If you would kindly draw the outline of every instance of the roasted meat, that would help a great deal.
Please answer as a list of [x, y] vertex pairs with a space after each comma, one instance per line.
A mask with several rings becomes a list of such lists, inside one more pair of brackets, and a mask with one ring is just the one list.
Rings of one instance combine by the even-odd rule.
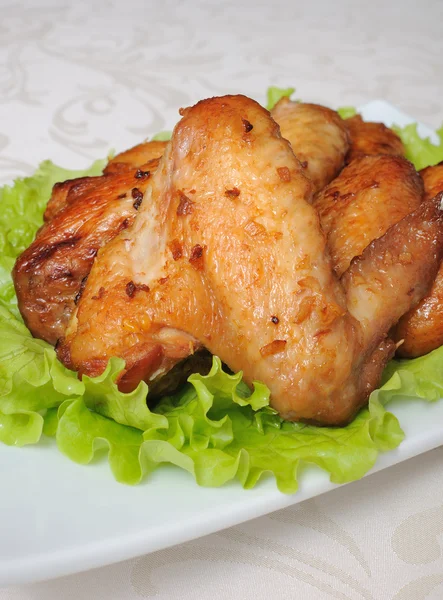
[[[104, 170], [104, 175], [119, 174], [127, 174], [131, 179], [133, 169], [138, 167], [145, 171], [154, 171], [158, 165], [158, 161], [164, 151], [167, 142], [151, 141], [140, 144], [121, 153], [110, 159]], [[57, 213], [68, 205], [74, 204], [80, 199], [84, 200], [87, 194], [96, 195], [100, 194], [100, 187], [104, 182], [102, 176], [98, 177], [83, 177], [58, 183], [54, 185], [51, 197], [48, 202], [44, 215], [44, 219], [45, 223], [51, 220]]]
[[58, 346], [58, 355], [67, 366], [92, 376], [102, 372], [110, 356], [123, 356], [127, 364], [118, 384], [123, 389], [133, 389], [141, 379], [154, 383], [181, 360], [204, 348], [217, 355], [234, 371], [243, 370], [246, 382], [262, 381], [271, 389], [271, 403], [284, 418], [339, 425], [349, 420], [379, 382], [382, 369], [396, 347], [386, 334], [400, 317], [420, 300], [433, 282], [443, 251], [443, 216], [440, 199], [427, 201], [367, 247], [339, 280], [334, 273], [316, 210], [312, 206], [312, 185], [291, 148], [266, 110], [242, 95], [205, 100], [184, 112], [155, 174], [147, 181], [143, 202], [133, 223], [99, 251], [65, 336]]
[[145, 170], [131, 168], [119, 172], [96, 177], [70, 181], [55, 187], [55, 195], [59, 199], [62, 187], [66, 193], [62, 205], [56, 211], [53, 203], [52, 216], [40, 230], [32, 245], [18, 259], [12, 272], [20, 310], [26, 324], [33, 335], [54, 344], [63, 335], [98, 250], [122, 230], [130, 226], [139, 208], [151, 175]]
[[434, 166], [430, 166], [421, 170], [420, 174], [423, 180], [424, 186], [424, 199], [428, 199], [434, 197], [443, 190], [443, 161], [438, 164]]
[[[399, 356], [411, 358], [423, 355], [443, 345], [443, 265], [441, 265], [432, 287], [428, 294], [421, 301], [418, 306], [403, 316], [394, 330], [393, 335], [398, 342], [402, 342], [397, 351]], [[425, 190], [424, 197], [425, 201], [443, 192], [443, 162], [435, 166], [428, 167], [420, 172], [423, 178]]]
[[[14, 275], [19, 303], [25, 321], [33, 334], [53, 344], [63, 335], [73, 309], [88, 275], [98, 249], [115, 237], [122, 227], [129, 226], [136, 214], [133, 206], [134, 170], [138, 168], [136, 173], [146, 183], [146, 173], [154, 173], [167, 142], [152, 141], [140, 144], [117, 155], [109, 161], [102, 177], [84, 177], [55, 184], [44, 215], [45, 223], [38, 233], [36, 240], [17, 263]], [[343, 166], [343, 159], [348, 147], [343, 122], [334, 111], [315, 105], [294, 103], [282, 100], [273, 112], [282, 120], [286, 134], [292, 140], [300, 157], [309, 162], [305, 172], [313, 175], [318, 184], [322, 185]], [[143, 193], [143, 185], [137, 188]]]
[[282, 136], [289, 141], [306, 174], [313, 183], [313, 191], [317, 192], [330, 182], [340, 171], [344, 164], [345, 156], [349, 149], [349, 139], [345, 123], [336, 112], [326, 107], [314, 104], [294, 102], [284, 96], [276, 105], [271, 112], [273, 119], [279, 124]]
[[112, 239], [123, 229], [131, 225], [142, 201], [148, 180], [157, 167], [166, 143], [153, 141], [143, 143], [117, 155], [109, 161], [102, 176], [78, 178], [55, 184], [44, 214], [44, 223], [30, 247], [19, 257], [14, 268], [13, 276], [19, 307], [25, 322], [33, 335], [54, 344], [64, 333], [76, 303], [80, 296], [98, 249]]
[[405, 150], [402, 141], [396, 133], [381, 123], [365, 122], [360, 115], [356, 115], [344, 121], [350, 138], [350, 148], [345, 161], [349, 163], [358, 158], [368, 155], [375, 155], [379, 154], [404, 156]]
[[158, 141], [149, 141], [137, 145], [125, 151], [118, 154], [110, 160], [104, 170], [105, 174], [123, 170], [127, 167], [139, 167], [143, 165], [148, 168], [151, 165], [156, 163], [158, 158], [162, 156], [168, 142]]
[[376, 155], [357, 158], [344, 168], [341, 174], [315, 196], [314, 205], [319, 213], [321, 224], [327, 236], [328, 247], [330, 251], [335, 271], [339, 277], [347, 270], [353, 258], [360, 255], [373, 240], [382, 236], [389, 228], [418, 207], [422, 201], [423, 189], [422, 180], [411, 163], [402, 157], [389, 155]]

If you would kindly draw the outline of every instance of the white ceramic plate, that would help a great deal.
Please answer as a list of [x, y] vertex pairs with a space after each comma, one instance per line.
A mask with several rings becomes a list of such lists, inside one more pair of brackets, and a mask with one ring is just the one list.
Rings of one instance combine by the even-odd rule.
[[[2, 486], [0, 497], [0, 586], [51, 578], [105, 565], [157, 550], [208, 534], [301, 501], [334, 488], [325, 473], [313, 467], [306, 470], [301, 478], [300, 490], [296, 495], [286, 496], [278, 492], [272, 479], [265, 480], [253, 490], [245, 491], [236, 483], [217, 489], [199, 488], [189, 474], [172, 467], [161, 467], [149, 480], [136, 488], [115, 483], [105, 460], [99, 461], [87, 467], [74, 464], [58, 452], [52, 440], [44, 440], [41, 444], [18, 449], [0, 445], [0, 474]], [[389, 407], [398, 417], [406, 433], [406, 439], [397, 450], [381, 456], [372, 472], [385, 468], [431, 449], [443, 443], [443, 402], [432, 403], [406, 400], [393, 402]], [[374, 101], [362, 107], [361, 112], [366, 119], [403, 125], [414, 120], [383, 101]], [[422, 125], [421, 134], [428, 135], [433, 133]]]

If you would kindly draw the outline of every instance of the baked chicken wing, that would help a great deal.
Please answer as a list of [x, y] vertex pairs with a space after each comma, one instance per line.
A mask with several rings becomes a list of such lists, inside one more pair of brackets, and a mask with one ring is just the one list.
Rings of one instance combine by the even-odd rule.
[[[441, 265], [431, 289], [428, 294], [424, 297], [417, 307], [408, 312], [399, 322], [393, 333], [394, 339], [401, 343], [397, 351], [398, 356], [411, 358], [423, 355], [443, 345], [443, 265]], [[428, 167], [420, 172], [423, 178], [425, 192], [424, 197], [425, 201], [443, 192], [443, 162], [435, 166]]]
[[148, 168], [151, 161], [157, 162], [157, 159], [162, 156], [162, 155], [168, 142], [160, 141], [147, 141], [118, 154], [110, 160], [104, 170], [104, 174], [120, 171], [126, 167], [140, 167], [143, 165]]
[[438, 164], [434, 166], [430, 166], [421, 170], [420, 174], [423, 180], [424, 186], [424, 199], [429, 199], [434, 197], [443, 190], [443, 161]]
[[344, 168], [338, 177], [316, 195], [314, 205], [318, 211], [322, 227], [327, 236], [328, 247], [330, 251], [335, 271], [339, 277], [347, 270], [353, 258], [360, 255], [373, 240], [382, 236], [389, 228], [418, 207], [422, 201], [423, 189], [422, 180], [411, 163], [402, 157], [389, 155], [376, 155], [357, 158]]
[[312, 206], [312, 185], [274, 120], [255, 102], [241, 95], [205, 100], [184, 112], [155, 174], [147, 182], [142, 203], [134, 223], [100, 250], [58, 352], [65, 365], [92, 376], [102, 372], [110, 356], [118, 355], [127, 361], [119, 383], [123, 390], [133, 389], [141, 379], [153, 383], [181, 360], [203, 347], [216, 354], [234, 370], [243, 370], [246, 382], [263, 381], [271, 389], [271, 402], [284, 418], [339, 425], [349, 420], [379, 382], [381, 371], [396, 347], [386, 336], [392, 325], [426, 293], [436, 273], [443, 249], [441, 199], [427, 201], [369, 245], [339, 281], [334, 273], [316, 210]]
[[44, 223], [30, 247], [19, 258], [14, 266], [13, 277], [20, 310], [26, 324], [33, 335], [54, 344], [64, 333], [98, 250], [121, 231], [132, 224], [143, 197], [149, 177], [155, 172], [166, 142], [146, 142], [117, 155], [109, 161], [101, 177], [84, 177], [55, 184], [44, 214]]
[[[115, 237], [122, 227], [130, 225], [136, 213], [133, 206], [134, 174], [134, 169], [139, 168], [138, 173], [154, 172], [166, 146], [166, 142], [150, 141], [138, 145], [117, 155], [108, 162], [102, 177], [84, 177], [55, 184], [44, 215], [45, 224], [40, 230], [34, 243], [18, 261], [14, 275], [20, 308], [26, 323], [34, 335], [54, 344], [63, 335], [77, 299], [94, 260], [97, 249]], [[287, 133], [295, 144], [301, 157], [310, 161], [306, 171], [321, 177], [320, 186], [343, 165], [343, 156], [347, 149], [343, 123], [336, 113], [327, 108], [305, 104], [302, 108], [296, 103], [288, 102], [285, 109], [283, 100], [278, 111]], [[134, 188], [142, 193], [144, 185]]]
[[400, 138], [394, 131], [383, 124], [364, 121], [359, 114], [345, 120], [344, 122], [350, 138], [350, 148], [345, 161], [349, 163], [358, 158], [368, 155], [374, 155], [381, 154], [399, 156], [404, 156], [405, 150], [402, 142]]
[[349, 139], [345, 123], [336, 111], [320, 105], [290, 101], [287, 97], [283, 97], [276, 105], [270, 113], [280, 127], [282, 136], [289, 141], [294, 152], [312, 183], [314, 192], [320, 190], [332, 180], [340, 171], [344, 164], [345, 156], [349, 149]]
[[122, 230], [130, 226], [136, 215], [151, 175], [149, 171], [130, 168], [118, 173], [66, 182], [54, 188], [56, 197], [64, 189], [63, 206], [53, 207], [53, 215], [40, 230], [31, 246], [18, 258], [13, 271], [13, 277], [20, 310], [26, 324], [33, 335], [54, 344], [63, 335], [98, 250]]
[[[144, 171], [154, 171], [158, 164], [159, 159], [163, 153], [167, 142], [153, 141], [149, 142], [145, 142], [116, 155], [116, 156], [109, 160], [104, 170], [104, 175], [127, 173], [129, 178], [132, 176], [131, 171], [135, 168], [140, 167]], [[84, 177], [57, 183], [53, 187], [52, 194], [45, 209], [44, 218], [45, 223], [51, 220], [54, 216], [68, 205], [74, 204], [80, 199], [84, 199], [88, 193], [95, 194], [100, 193], [100, 186], [104, 183], [102, 176], [98, 177]]]

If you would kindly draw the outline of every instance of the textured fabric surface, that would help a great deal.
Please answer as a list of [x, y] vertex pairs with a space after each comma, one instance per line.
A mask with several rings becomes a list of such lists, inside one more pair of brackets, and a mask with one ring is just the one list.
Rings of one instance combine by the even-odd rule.
[[[361, 5], [350, 0], [306, 2], [275, 0], [271, 3], [225, 0], [218, 2], [77, 1], [68, 3], [40, 0], [19, 4], [0, 1], [0, 183], [33, 171], [38, 162], [49, 157], [67, 167], [82, 168], [111, 149], [121, 150], [161, 130], [172, 128], [178, 117], [177, 109], [213, 94], [242, 92], [264, 102], [267, 85], [296, 86], [296, 97], [332, 105], [358, 105], [381, 97], [434, 128], [443, 121], [443, 38], [441, 34], [443, 3], [439, 0], [418, 3], [375, 0]], [[437, 600], [443, 597], [443, 448], [438, 449], [309, 501], [219, 533], [126, 562], [56, 580], [0, 590], [0, 600], [132, 600], [155, 597], [159, 600], [242, 599], [266, 599]]]

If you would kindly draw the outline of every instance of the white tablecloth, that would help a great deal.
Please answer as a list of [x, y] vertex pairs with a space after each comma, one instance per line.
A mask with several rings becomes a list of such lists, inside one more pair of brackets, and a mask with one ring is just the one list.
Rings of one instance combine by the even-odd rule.
[[[281, 0], [266, 3], [257, 1], [181, 2], [165, 1], [147, 2], [102, 0], [94, 3], [81, 0], [65, 4], [47, 0], [28, 1], [20, 6], [1, 1], [0, 31], [0, 182], [32, 172], [38, 162], [48, 157], [71, 168], [87, 166], [92, 159], [104, 156], [109, 148], [123, 149], [158, 131], [171, 128], [177, 120], [177, 109], [210, 95], [241, 92], [264, 102], [267, 85], [296, 86], [298, 97], [335, 106], [346, 104], [358, 105], [379, 97], [435, 128], [443, 119], [443, 3], [439, 0], [392, 2], [376, 0], [362, 4], [351, 0], [305, 2]], [[115, 565], [51, 581], [0, 589], [0, 600], [132, 600], [155, 597], [161, 600], [190, 599], [294, 599], [435, 600], [443, 598], [443, 468], [442, 447], [375, 475], [296, 506], [195, 541]]]

